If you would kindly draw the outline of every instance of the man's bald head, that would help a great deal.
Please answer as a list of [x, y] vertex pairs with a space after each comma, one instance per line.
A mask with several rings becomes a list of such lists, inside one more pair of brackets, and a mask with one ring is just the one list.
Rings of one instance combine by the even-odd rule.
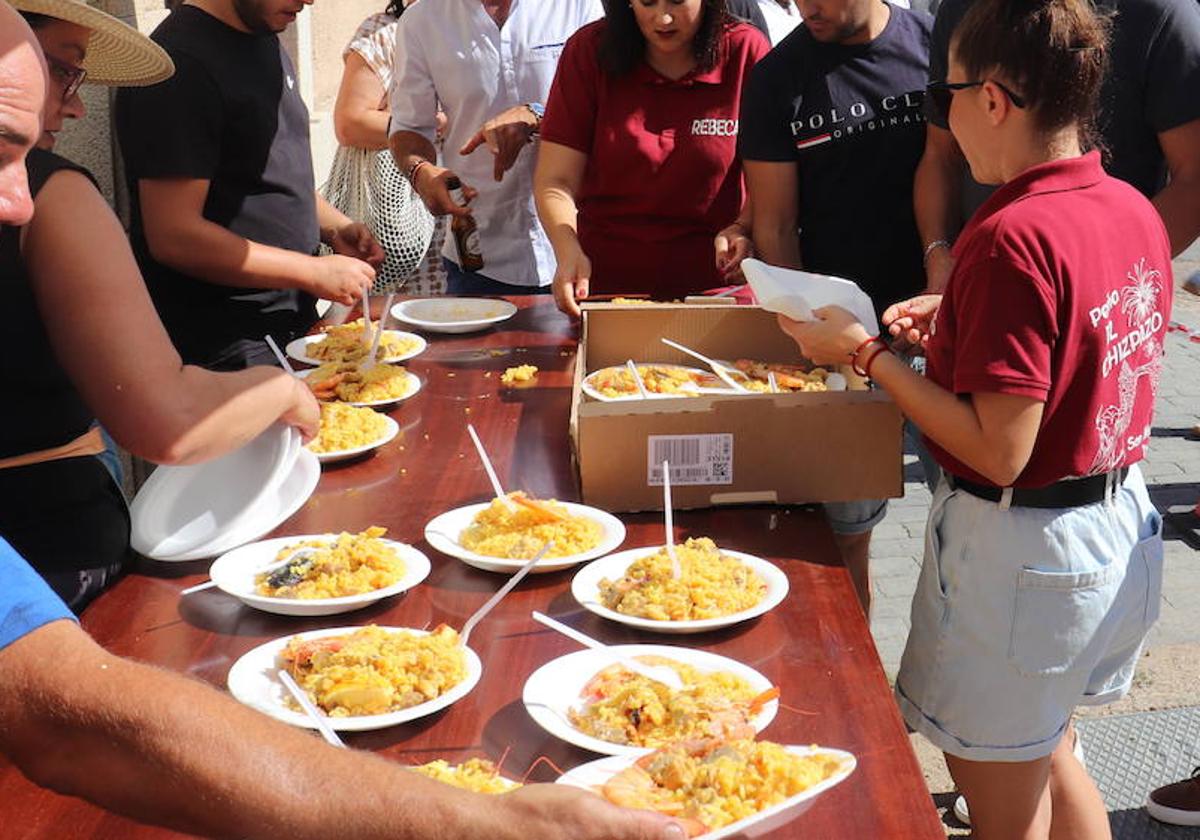
[[41, 51], [33, 34], [21, 16], [4, 0], [0, 0], [0, 224], [21, 225], [27, 223], [33, 211], [25, 169], [25, 157], [41, 132], [41, 114], [44, 104], [47, 74]]

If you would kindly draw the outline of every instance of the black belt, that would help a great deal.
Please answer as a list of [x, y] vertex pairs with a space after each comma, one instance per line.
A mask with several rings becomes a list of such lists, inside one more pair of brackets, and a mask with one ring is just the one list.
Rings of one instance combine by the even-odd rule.
[[[1109, 488], [1114, 489], [1120, 487], [1128, 473], [1128, 467], [1106, 473], [1077, 479], [1066, 479], [1044, 487], [1027, 489], [1013, 488], [1010, 502], [1012, 506], [1039, 508], [1063, 508], [1083, 506], [1103, 501]], [[952, 489], [960, 489], [977, 497], [994, 502], [1000, 502], [1004, 492], [1003, 488], [978, 484], [945, 472], [947, 481]]]

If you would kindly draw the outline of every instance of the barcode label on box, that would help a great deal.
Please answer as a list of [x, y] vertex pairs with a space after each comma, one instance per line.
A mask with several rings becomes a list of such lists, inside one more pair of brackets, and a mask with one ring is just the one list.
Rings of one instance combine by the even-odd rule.
[[669, 462], [671, 485], [729, 485], [733, 483], [733, 434], [716, 434], [648, 436], [648, 486], [662, 486], [662, 464], [664, 460]]

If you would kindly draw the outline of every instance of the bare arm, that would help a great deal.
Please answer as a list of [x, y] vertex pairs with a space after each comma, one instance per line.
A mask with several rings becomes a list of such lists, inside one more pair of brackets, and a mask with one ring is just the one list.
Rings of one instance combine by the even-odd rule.
[[[964, 160], [950, 131], [928, 123], [925, 147], [914, 177], [914, 214], [923, 247], [938, 241], [951, 242], [960, 226], [963, 170]], [[943, 292], [953, 266], [949, 246], [940, 246], [930, 251], [925, 261], [927, 289], [934, 292]]]
[[542, 141], [534, 177], [534, 193], [539, 217], [554, 250], [557, 265], [553, 283], [553, 290], [558, 308], [568, 314], [578, 318], [580, 312], [577, 301], [587, 298], [591, 271], [590, 261], [582, 249], [578, 239], [576, 197], [580, 190], [588, 159], [586, 154], [564, 145]]
[[[446, 183], [448, 179], [457, 177], [453, 172], [436, 164], [437, 154], [432, 142], [421, 134], [414, 131], [399, 130], [393, 132], [390, 138], [390, 148], [397, 166], [402, 172], [409, 173], [417, 164], [421, 164], [412, 185], [431, 212], [436, 216], [451, 215], [470, 215], [470, 208], [454, 203]], [[463, 184], [464, 194], [468, 201], [477, 193], [473, 187]]]
[[798, 269], [802, 267], [798, 229], [798, 204], [799, 180], [796, 163], [764, 162], [746, 160], [744, 166], [751, 218], [751, 229], [754, 246], [764, 262], [774, 265]]
[[[999, 486], [1008, 486], [1021, 474], [1031, 457], [1041, 423], [1044, 403], [1030, 397], [991, 393], [977, 393], [960, 397], [912, 370], [900, 357], [886, 351], [875, 359], [870, 369], [871, 378], [888, 391], [903, 413], [950, 454]], [[820, 364], [842, 362], [869, 337], [867, 329], [848, 312], [837, 306], [815, 311], [818, 320], [802, 323], [779, 316], [780, 326], [795, 338], [805, 356]], [[856, 361], [862, 362], [880, 345], [873, 343], [865, 348]]]
[[671, 840], [684, 835], [669, 833], [661, 816], [616, 809], [589, 793], [541, 785], [489, 799], [435, 782], [366, 752], [334, 749], [315, 738], [248, 709], [202, 683], [108, 654], [72, 622], [58, 621], [41, 627], [0, 652], [0, 748], [35, 782], [147, 822], [212, 837], [317, 839], [348, 836], [361, 840], [447, 840], [464, 837], [487, 837], [499, 840]]
[[141, 179], [138, 184], [144, 230], [151, 255], [158, 261], [181, 273], [219, 285], [253, 288], [285, 289], [294, 288], [349, 305], [359, 299], [362, 288], [374, 280], [374, 270], [363, 261], [340, 254], [316, 257], [250, 241], [204, 218], [203, 211], [210, 182], [198, 179]]
[[1170, 183], [1154, 197], [1153, 202], [1162, 217], [1170, 238], [1172, 255], [1177, 256], [1190, 246], [1200, 235], [1200, 120], [1194, 120], [1157, 135], [1170, 171]]
[[344, 70], [334, 108], [334, 126], [337, 139], [340, 145], [364, 149], [379, 150], [388, 148], [387, 130], [389, 121], [389, 111], [379, 109], [385, 94], [380, 78], [357, 51], [351, 50], [345, 57]]
[[277, 419], [297, 425], [307, 435], [315, 434], [319, 418], [316, 404], [303, 385], [279, 369], [262, 367], [221, 375], [183, 364], [154, 309], [118, 221], [90, 181], [77, 173], [66, 171], [55, 174], [38, 194], [34, 219], [25, 230], [21, 249], [47, 332], [63, 367], [87, 403], [124, 448], [157, 463], [185, 463], [206, 460], [242, 445]]

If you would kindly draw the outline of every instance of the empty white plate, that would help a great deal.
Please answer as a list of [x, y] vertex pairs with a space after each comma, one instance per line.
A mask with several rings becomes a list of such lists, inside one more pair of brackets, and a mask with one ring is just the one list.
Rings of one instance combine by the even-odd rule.
[[249, 544], [223, 554], [210, 568], [209, 576], [219, 588], [250, 606], [268, 612], [285, 615], [308, 616], [330, 615], [356, 610], [414, 587], [428, 576], [431, 568], [428, 558], [415, 548], [392, 540], [381, 540], [395, 551], [405, 565], [405, 573], [401, 579], [387, 587], [354, 595], [315, 599], [280, 598], [261, 595], [255, 591], [255, 576], [261, 570], [276, 563], [279, 552], [289, 546], [316, 540], [334, 542], [336, 534], [279, 537]]
[[762, 615], [777, 606], [788, 594], [789, 584], [785, 573], [772, 563], [756, 556], [721, 548], [721, 553], [735, 558], [757, 573], [766, 585], [766, 590], [761, 600], [751, 608], [715, 618], [680, 621], [663, 621], [623, 614], [601, 604], [599, 585], [601, 579], [617, 580], [622, 577], [630, 564], [642, 557], [654, 555], [659, 547], [647, 547], [619, 552], [590, 563], [576, 574], [572, 582], [571, 591], [577, 601], [588, 610], [605, 618], [630, 626], [661, 633], [682, 634], [705, 632], [733, 625]]
[[245, 525], [254, 516], [257, 503], [278, 487], [292, 469], [300, 450], [300, 435], [294, 429], [276, 424], [241, 448], [214, 460], [195, 465], [158, 467], [139, 491], [130, 506], [132, 548], [147, 557], [164, 559], [192, 552]]
[[429, 332], [450, 333], [464, 333], [482, 330], [513, 317], [519, 309], [511, 302], [496, 298], [469, 298], [448, 296], [444, 297], [407, 300], [393, 306], [391, 314], [398, 320]]
[[[792, 754], [803, 756], [817, 754], [830, 755], [839, 761], [841, 766], [835, 774], [776, 805], [730, 824], [721, 829], [699, 835], [706, 840], [720, 840], [724, 838], [755, 838], [776, 830], [786, 825], [809, 809], [818, 796], [845, 780], [856, 769], [856, 759], [851, 753], [826, 747], [789, 745], [784, 748]], [[631, 756], [614, 756], [590, 762], [573, 768], [556, 780], [560, 784], [566, 784], [595, 791], [617, 774], [626, 769], [638, 759]], [[790, 832], [788, 836], [804, 836], [798, 832]]]

